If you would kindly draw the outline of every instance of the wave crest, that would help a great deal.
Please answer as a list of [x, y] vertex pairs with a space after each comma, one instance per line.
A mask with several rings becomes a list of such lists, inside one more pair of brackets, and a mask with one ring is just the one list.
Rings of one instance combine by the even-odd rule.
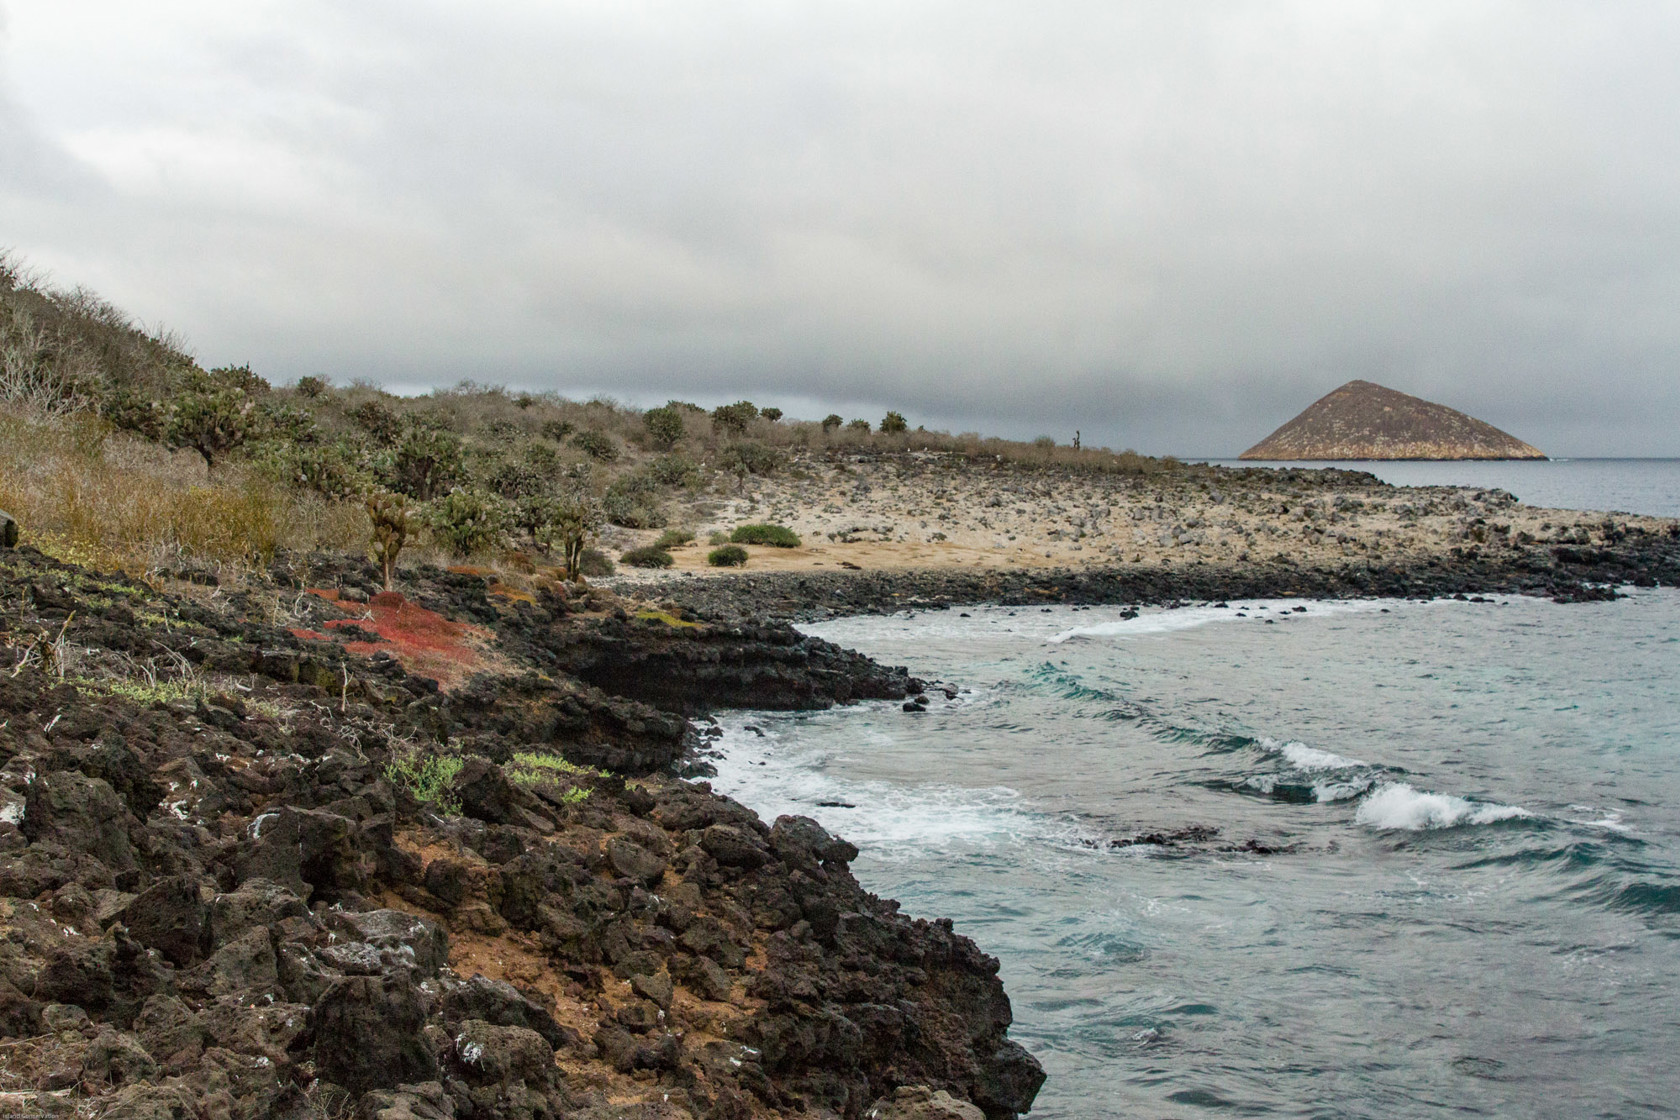
[[1492, 803], [1476, 802], [1453, 795], [1419, 791], [1406, 782], [1381, 786], [1361, 802], [1355, 815], [1356, 823], [1381, 830], [1402, 830], [1417, 831], [1487, 824], [1533, 816], [1529, 811], [1518, 807]]

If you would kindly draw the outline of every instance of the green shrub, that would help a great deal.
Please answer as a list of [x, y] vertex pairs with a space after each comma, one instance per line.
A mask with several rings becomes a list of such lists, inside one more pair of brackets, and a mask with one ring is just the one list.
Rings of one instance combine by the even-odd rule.
[[629, 550], [621, 555], [620, 562], [631, 567], [651, 569], [656, 568], [668, 568], [674, 566], [674, 558], [668, 552], [654, 544]]
[[733, 404], [719, 406], [712, 411], [712, 422], [714, 430], [731, 437], [738, 437], [744, 434], [749, 424], [759, 416], [759, 409], [749, 401], [740, 401]]
[[715, 546], [725, 545], [730, 543], [730, 534], [724, 531], [719, 530], [711, 532], [708, 536], [708, 544]]
[[481, 491], [458, 488], [431, 504], [425, 511], [425, 520], [435, 537], [458, 557], [463, 558], [489, 550], [499, 543], [512, 521], [512, 513], [507, 503], [495, 496]]
[[685, 529], [666, 529], [654, 543], [653, 547], [661, 549], [668, 549], [681, 546], [694, 541], [696, 535], [693, 531]]
[[401, 421], [392, 410], [378, 400], [366, 400], [348, 413], [351, 421], [381, 445], [394, 444], [402, 433]]
[[734, 567], [746, 565], [748, 558], [748, 554], [744, 548], [734, 544], [727, 544], [708, 553], [707, 560], [708, 565], [715, 567]]
[[894, 411], [888, 411], [879, 426], [879, 431], [885, 434], [900, 434], [908, 431], [908, 425], [906, 419], [901, 413]]
[[871, 424], [866, 420], [859, 418], [851, 421], [846, 425], [848, 429], [863, 433], [867, 433], [871, 431]]
[[647, 477], [662, 486], [669, 487], [683, 486], [699, 478], [699, 467], [689, 459], [676, 455], [664, 455], [653, 460], [646, 468]]
[[773, 407], [760, 409], [760, 416], [766, 420], [773, 423], [779, 421], [784, 415], [783, 410]]
[[[511, 782], [528, 787], [544, 782], [557, 782], [563, 779], [574, 781], [581, 778], [606, 777], [608, 772], [576, 765], [559, 756], [519, 751], [504, 768]], [[562, 793], [560, 798], [563, 804], [579, 804], [592, 794], [592, 787], [573, 784]]]
[[612, 462], [617, 460], [621, 452], [615, 440], [605, 432], [591, 429], [579, 433], [572, 439], [573, 445], [593, 459], [603, 462]]
[[663, 527], [666, 522], [665, 515], [656, 506], [636, 497], [609, 489], [608, 493], [603, 497], [601, 505], [607, 521], [612, 524], [631, 529], [647, 529]]
[[295, 384], [294, 388], [297, 393], [307, 399], [314, 399], [319, 397], [330, 387], [328, 382], [323, 378], [315, 376], [306, 376], [299, 379]]
[[217, 461], [249, 440], [256, 432], [255, 402], [241, 374], [249, 375], [248, 369], [216, 369], [207, 375], [194, 372], [172, 396], [168, 409], [163, 437], [171, 448], [196, 450], [205, 461], [208, 470], [213, 470]]
[[465, 761], [459, 757], [410, 754], [394, 758], [385, 770], [385, 777], [393, 783], [406, 787], [416, 800], [431, 805], [444, 815], [459, 815], [461, 807], [458, 798], [450, 787], [463, 766]]
[[831, 413], [824, 418], [821, 422], [821, 428], [825, 435], [841, 427], [844, 421], [840, 415]]
[[656, 447], [661, 450], [669, 450], [686, 433], [682, 416], [676, 409], [666, 406], [649, 410], [643, 413], [643, 422]]
[[578, 570], [583, 576], [598, 577], [612, 576], [615, 571], [614, 563], [601, 549], [591, 547], [582, 549], [578, 562]]
[[383, 453], [376, 462], [376, 469], [387, 488], [423, 502], [428, 501], [447, 491], [465, 476], [465, 468], [460, 439], [451, 433], [437, 428], [415, 427], [409, 431], [395, 450]]
[[782, 548], [796, 548], [800, 546], [800, 538], [790, 529], [784, 526], [769, 524], [750, 524], [736, 527], [730, 535], [730, 542], [738, 544], [765, 545]]
[[568, 421], [560, 420], [548, 420], [541, 426], [541, 433], [544, 438], [556, 443], [564, 442], [574, 429], [574, 425]]
[[728, 447], [719, 458], [719, 466], [723, 470], [736, 474], [768, 475], [776, 472], [782, 464], [782, 455], [774, 449], [756, 441], [743, 440]]

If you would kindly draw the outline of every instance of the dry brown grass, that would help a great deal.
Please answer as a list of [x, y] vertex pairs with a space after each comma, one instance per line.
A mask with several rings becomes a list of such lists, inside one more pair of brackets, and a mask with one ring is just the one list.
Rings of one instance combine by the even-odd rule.
[[116, 432], [89, 416], [54, 417], [0, 416], [0, 505], [20, 523], [24, 541], [67, 560], [107, 568], [150, 573], [189, 564], [238, 567], [265, 563], [278, 548], [364, 548], [368, 532], [365, 512], [355, 503], [332, 501], [276, 485], [232, 463], [211, 476], [190, 452], [176, 453]]

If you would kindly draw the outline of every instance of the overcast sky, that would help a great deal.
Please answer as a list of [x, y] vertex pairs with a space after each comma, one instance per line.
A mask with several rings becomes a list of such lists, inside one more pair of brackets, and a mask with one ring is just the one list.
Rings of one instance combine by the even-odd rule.
[[744, 396], [806, 416], [903, 411], [915, 425], [1058, 438], [1188, 455], [1237, 453], [1337, 384], [1359, 376], [1459, 407], [1555, 454], [1680, 455], [1680, 5], [1669, 3], [1196, 2], [638, 2], [634, 0], [0, 0], [0, 240], [63, 284], [89, 285], [145, 321], [179, 331], [205, 363], [247, 362], [275, 383], [314, 373], [416, 388], [471, 379], [657, 404], [672, 396], [711, 404]]

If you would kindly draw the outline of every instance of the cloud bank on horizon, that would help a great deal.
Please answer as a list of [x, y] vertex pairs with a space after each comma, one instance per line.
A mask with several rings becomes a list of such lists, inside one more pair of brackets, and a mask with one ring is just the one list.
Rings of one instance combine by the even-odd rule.
[[1555, 454], [1680, 455], [1680, 50], [1680, 6], [1528, 2], [914, 3], [431, 2], [0, 0], [0, 246], [184, 335], [207, 362], [248, 362], [273, 381], [315, 373], [414, 387], [474, 380], [659, 403], [670, 396], [712, 403], [744, 396], [803, 415], [904, 413], [929, 427], [1070, 438], [1155, 452], [1234, 455], [1342, 381], [1362, 377], [1465, 410]]

